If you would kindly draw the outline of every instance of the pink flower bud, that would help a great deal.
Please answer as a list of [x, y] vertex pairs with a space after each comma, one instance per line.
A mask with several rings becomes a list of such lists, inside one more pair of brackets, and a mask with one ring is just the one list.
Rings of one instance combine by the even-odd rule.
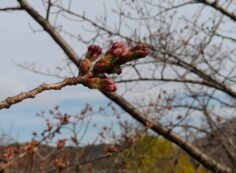
[[[146, 45], [142, 43], [138, 44], [130, 49], [125, 47], [125, 43], [123, 42], [115, 42], [102, 58], [98, 60], [94, 66], [93, 71], [93, 73], [97, 75], [99, 74], [103, 74], [105, 73], [110, 74], [114, 73], [119, 74], [121, 73], [121, 65], [136, 59], [142, 58], [149, 54], [150, 50], [147, 45]], [[90, 55], [92, 55], [92, 50], [96, 50], [94, 54], [97, 56], [101, 53], [101, 48], [95, 45], [93, 45], [89, 48], [88, 53]], [[95, 53], [98, 52], [98, 54]]]
[[94, 74], [100, 74], [107, 73], [108, 70], [112, 68], [112, 64], [111, 60], [112, 60], [110, 55], [106, 55], [104, 56], [99, 60], [98, 60], [94, 66], [93, 70]]
[[89, 71], [92, 64], [92, 62], [88, 59], [86, 58], [82, 60], [80, 66], [79, 70], [80, 74], [80, 76], [86, 75]]
[[117, 74], [121, 74], [122, 70], [120, 65], [116, 65], [116, 61], [114, 62], [112, 62], [112, 57], [111, 57], [108, 55], [106, 55], [97, 62], [96, 63], [94, 66], [93, 71], [93, 73], [97, 75], [98, 74], [105, 74], [103, 73], [111, 74], [115, 73]]
[[113, 56], [118, 57], [125, 56], [125, 53], [129, 52], [128, 51], [127, 47], [126, 49], [125, 47], [125, 43], [123, 42], [114, 42], [111, 47], [108, 51], [107, 54], [109, 54]]
[[121, 57], [125, 57], [128, 56], [130, 50], [127, 48], [125, 48], [122, 50]]
[[115, 83], [114, 82], [111, 78], [104, 78], [102, 81], [102, 88], [101, 89], [105, 91], [112, 92], [116, 91], [117, 88]]
[[133, 52], [135, 59], [138, 58], [142, 58], [146, 56], [150, 53], [150, 50], [146, 44], [140, 43], [130, 49], [131, 52]]
[[122, 50], [124, 51], [122, 55], [120, 56], [116, 62], [117, 65], [121, 65], [131, 61], [136, 60], [140, 58], [143, 58], [149, 54], [150, 52], [149, 47], [148, 49], [147, 45], [141, 43], [139, 44], [138, 44], [130, 49], [126, 50]]
[[90, 45], [88, 48], [88, 50], [86, 54], [85, 59], [83, 59], [80, 65], [80, 76], [82, 76], [88, 73], [92, 65], [92, 62], [96, 60], [101, 53], [102, 52], [102, 48], [100, 46], [96, 45]]
[[117, 48], [121, 48], [125, 46], [125, 42], [115, 42], [113, 43], [111, 48], [113, 49]]
[[83, 84], [89, 88], [94, 89], [99, 89], [103, 91], [112, 92], [113, 92], [117, 89], [116, 85], [112, 79], [110, 78], [104, 78], [94, 77], [90, 77], [92, 78], [87, 78]]
[[92, 61], [96, 60], [101, 53], [102, 52], [102, 48], [100, 46], [96, 45], [90, 45], [88, 48], [88, 49], [87, 53], [85, 57]]
[[125, 57], [123, 58], [127, 57], [128, 53], [129, 55], [129, 49], [127, 48], [117, 48], [116, 50], [115, 48], [111, 54], [114, 56], [119, 57]]

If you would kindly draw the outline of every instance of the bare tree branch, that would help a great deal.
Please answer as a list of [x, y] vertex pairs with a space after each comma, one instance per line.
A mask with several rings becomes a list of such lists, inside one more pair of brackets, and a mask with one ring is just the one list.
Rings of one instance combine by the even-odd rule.
[[52, 4], [51, 0], [48, 0], [48, 5], [46, 15], [46, 20], [49, 21], [50, 9], [51, 11]]
[[148, 81], [152, 82], [153, 81], [168, 82], [184, 83], [188, 83], [195, 84], [204, 85], [208, 86], [213, 87], [212, 85], [208, 85], [210, 84], [203, 81], [201, 81], [186, 79], [182, 79], [184, 80], [179, 79], [163, 78], [138, 78], [136, 79], [132, 79], [120, 80], [116, 81], [116, 83], [120, 83], [135, 82]]
[[30, 5], [26, 0], [18, 0], [18, 1], [20, 4], [21, 8], [25, 10], [31, 17], [35, 19], [54, 40], [62, 49], [71, 61], [79, 68], [80, 63], [80, 59], [78, 55], [76, 53], [70, 46], [62, 37], [48, 21], [44, 18], [32, 7]]
[[[173, 142], [202, 164], [214, 172], [224, 173], [228, 173], [232, 172], [230, 168], [226, 167], [223, 165], [212, 159], [205, 154], [193, 145], [182, 138], [175, 133], [170, 130], [171, 129], [166, 128], [159, 123], [154, 122], [145, 118], [144, 117], [142, 112], [140, 112], [123, 98], [120, 96], [114, 93], [103, 92], [105, 96], [106, 96], [112, 100], [122, 108], [134, 118], [142, 124], [150, 128], [157, 133], [161, 135], [167, 139]], [[24, 0], [18, 0], [22, 8], [38, 22], [51, 36], [60, 46], [71, 60], [79, 67], [79, 58], [73, 50], [64, 40], [55, 29], [51, 26], [49, 22], [41, 16]], [[49, 89], [60, 89], [64, 86], [69, 85], [74, 85], [82, 81], [78, 78], [73, 78], [72, 82], [66, 81], [62, 81], [62, 84], [53, 84], [48, 86], [44, 84], [34, 90], [24, 93], [12, 98], [9, 98], [2, 103], [6, 108], [10, 106], [8, 105], [14, 104], [26, 98], [34, 97], [36, 94]], [[180, 65], [192, 72], [193, 71], [198, 75], [202, 77], [206, 81], [208, 81], [213, 84], [216, 84], [219, 89], [223, 89], [221, 85], [212, 78], [196, 68], [190, 64], [185, 63], [178, 60], [176, 65]]]
[[11, 11], [15, 11], [24, 10], [20, 7], [7, 7], [5, 8], [0, 8], [0, 11], [5, 11], [6, 12]]
[[186, 141], [171, 130], [164, 127], [159, 123], [158, 122], [154, 122], [146, 118], [145, 117], [142, 112], [140, 112], [122, 97], [114, 93], [108, 93], [103, 92], [104, 96], [105, 95], [117, 104], [123, 109], [131, 115], [132, 117], [145, 126], [146, 126], [150, 125], [150, 129], [161, 135], [167, 139], [173, 142], [188, 153], [190, 155], [194, 158], [195, 158], [202, 164], [214, 172], [227, 173], [233, 172], [229, 168], [217, 162], [209, 157], [197, 148], [192, 144]]
[[230, 12], [226, 9], [221, 6], [217, 1], [218, 0], [213, 1], [215, 2], [211, 2], [208, 0], [196, 0], [196, 2], [202, 3], [213, 8], [214, 9], [218, 11], [224, 15], [230, 18], [231, 20], [236, 21], [236, 15], [232, 12]]
[[23, 92], [15, 96], [9, 97], [0, 103], [0, 109], [6, 108], [10, 108], [10, 106], [20, 102], [28, 98], [33, 98], [40, 93], [41, 93], [47, 90], [59, 90], [66, 86], [76, 85], [81, 83], [86, 78], [82, 77], [75, 77], [73, 78], [68, 78], [62, 81], [57, 83], [49, 84], [44, 83], [40, 85], [34, 89], [26, 92]]
[[[200, 69], [199, 69], [193, 65], [182, 60], [175, 55], [171, 53], [157, 49], [151, 45], [149, 45], [150, 49], [155, 52], [162, 54], [164, 56], [168, 56], [173, 59], [172, 60], [168, 59], [166, 62], [166, 63], [171, 64], [173, 64], [184, 68], [195, 74], [201, 78], [203, 79], [204, 83], [205, 83], [209, 86], [211, 86], [214, 88], [222, 91], [225, 92], [232, 97], [236, 98], [236, 92], [231, 88], [230, 88], [223, 83], [215, 79], [210, 75]], [[68, 10], [57, 6], [59, 8], [62, 10], [63, 10], [69, 14], [76, 16], [90, 23], [94, 26], [108, 33], [109, 34], [115, 35], [134, 43], [138, 43], [139, 42], [127, 36], [125, 36], [120, 33], [113, 32], [113, 31], [100, 25], [99, 24], [84, 16]]]

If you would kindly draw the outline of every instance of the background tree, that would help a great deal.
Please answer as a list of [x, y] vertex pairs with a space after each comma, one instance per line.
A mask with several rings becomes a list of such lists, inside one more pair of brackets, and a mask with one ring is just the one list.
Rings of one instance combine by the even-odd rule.
[[[17, 6], [2, 8], [1, 11], [21, 10], [28, 13], [52, 38], [61, 48], [70, 60], [69, 67], [73, 64], [76, 71], [71, 79], [69, 74], [62, 76], [53, 74], [57, 77], [67, 79], [55, 84], [43, 84], [33, 90], [8, 98], [0, 103], [0, 109], [7, 108], [28, 98], [34, 97], [45, 90], [57, 90], [69, 85], [84, 83], [81, 76], [77, 77], [79, 72], [81, 59], [68, 43], [63, 39], [62, 35], [69, 35], [84, 44], [103, 43], [106, 48], [110, 43], [121, 39], [127, 42], [128, 46], [143, 43], [150, 48], [151, 54], [145, 59], [131, 62], [122, 66], [123, 70], [122, 75], [116, 76], [115, 81], [120, 89], [118, 93], [108, 92], [102, 89], [101, 92], [119, 106], [129, 115], [148, 128], [175, 144], [204, 166], [214, 172], [235, 172], [235, 149], [233, 137], [233, 133], [220, 130], [221, 122], [235, 118], [235, 104], [236, 92], [234, 88], [235, 82], [235, 51], [234, 47], [235, 41], [234, 34], [236, 17], [234, 11], [235, 1], [216, 1], [203, 0], [181, 1], [170, 0], [166, 1], [139, 0], [135, 1], [117, 1], [117, 6], [113, 11], [112, 18], [116, 20], [111, 23], [107, 22], [110, 16], [104, 15], [97, 19], [87, 17], [86, 14], [79, 13], [70, 4], [74, 1], [43, 1], [46, 10], [40, 13], [25, 0], [18, 0]], [[213, 138], [223, 149], [230, 161], [227, 165], [221, 160], [209, 157], [208, 153], [192, 143], [198, 137], [208, 134], [213, 131], [218, 131], [217, 137]], [[77, 36], [53, 24], [58, 17], [66, 18], [70, 22], [80, 26], [84, 22], [94, 29], [88, 31], [91, 37], [88, 39], [77, 33]], [[30, 67], [23, 67], [36, 72], [46, 74], [46, 73]]]
[[143, 136], [135, 142], [133, 146], [124, 151], [121, 155], [124, 166], [126, 169], [132, 172], [140, 172], [144, 173], [153, 172], [157, 173], [162, 172], [193, 173], [197, 172], [201, 173], [208, 172], [204, 168], [195, 166], [188, 156], [180, 151], [176, 148], [170, 142], [163, 139], [150, 136]]

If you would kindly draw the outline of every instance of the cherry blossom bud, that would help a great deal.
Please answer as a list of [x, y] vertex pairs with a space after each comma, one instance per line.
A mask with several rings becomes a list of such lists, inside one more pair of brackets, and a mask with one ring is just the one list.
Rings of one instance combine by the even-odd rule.
[[123, 47], [125, 46], [125, 42], [121, 41], [117, 42], [115, 42], [112, 44], [112, 48], [116, 48]]
[[126, 57], [129, 51], [129, 49], [125, 47], [125, 43], [123, 42], [116, 42], [114, 43], [113, 43], [111, 47], [108, 51], [107, 54], [109, 54], [115, 57]]
[[102, 52], [102, 48], [100, 46], [96, 45], [90, 45], [88, 48], [87, 54], [86, 54], [85, 58], [89, 59], [91, 61], [95, 61], [99, 56]]
[[101, 89], [105, 91], [112, 92], [116, 91], [117, 88], [115, 83], [114, 82], [111, 78], [104, 78], [102, 81], [102, 88]]
[[80, 76], [86, 75], [89, 71], [92, 65], [92, 62], [96, 60], [98, 58], [102, 51], [102, 48], [100, 46], [96, 45], [90, 45], [88, 48], [88, 50], [86, 54], [85, 59], [83, 59], [80, 65]]
[[79, 70], [80, 72], [80, 76], [82, 76], [88, 73], [92, 65], [92, 62], [88, 59], [86, 58], [82, 60], [80, 66]]
[[134, 60], [145, 57], [146, 56], [150, 53], [150, 50], [146, 44], [140, 43], [136, 45], [130, 49], [124, 47], [124, 45], [116, 43], [118, 44], [114, 46], [113, 45], [110, 51], [113, 56], [117, 56], [115, 63], [117, 65], [121, 65]]
[[117, 61], [118, 61], [120, 57], [126, 57], [129, 50], [128, 48], [125, 48], [125, 43], [123, 42], [114, 42], [111, 47], [106, 53], [95, 65], [93, 70], [94, 74], [101, 74], [105, 73], [110, 74], [115, 73], [120, 74], [121, 72], [121, 68], [118, 64], [117, 66]]
[[[125, 43], [123, 42], [115, 42], [102, 58], [99, 59], [94, 66], [93, 71], [95, 75], [107, 73], [108, 74], [114, 74], [112, 73], [120, 74], [122, 70], [121, 69], [121, 65], [122, 65], [133, 60], [139, 59], [144, 57], [150, 53], [148, 46], [142, 43], [138, 44], [130, 49], [125, 47]], [[95, 57], [99, 56], [101, 52], [101, 48], [99, 46], [93, 45], [89, 47], [86, 57]], [[91, 63], [84, 61], [86, 62], [82, 62], [81, 73], [82, 75], [87, 74], [92, 64], [89, 64]], [[91, 60], [88, 58], [87, 58], [87, 59]], [[95, 58], [90, 58], [93, 59]]]
[[87, 78], [85, 82], [84, 81], [84, 85], [88, 87], [88, 88], [95, 89], [99, 89], [104, 91], [113, 92], [117, 89], [116, 85], [112, 79], [108, 78], [103, 78], [94, 77], [90, 78]]
[[132, 59], [129, 60], [135, 59], [142, 58], [146, 56], [150, 53], [150, 50], [146, 44], [140, 43], [138, 44], [130, 49], [130, 50], [133, 54], [132, 57], [133, 55]]
[[110, 70], [112, 70], [113, 65], [114, 67], [113, 63], [114, 65], [113, 61], [114, 61], [111, 55], [108, 54], [104, 56], [99, 60], [98, 60], [94, 66], [93, 70], [94, 74], [98, 74], [109, 73]]

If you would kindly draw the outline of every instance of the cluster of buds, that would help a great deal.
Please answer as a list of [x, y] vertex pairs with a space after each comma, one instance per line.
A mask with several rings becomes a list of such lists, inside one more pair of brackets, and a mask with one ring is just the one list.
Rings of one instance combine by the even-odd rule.
[[98, 58], [102, 51], [102, 48], [100, 46], [96, 45], [92, 45], [88, 47], [88, 50], [86, 54], [84, 59], [81, 62], [80, 67], [79, 71], [80, 69], [80, 76], [86, 75], [89, 71], [92, 66], [93, 62]]
[[119, 74], [121, 73], [121, 65], [122, 65], [128, 62], [142, 58], [143, 58], [149, 54], [149, 49], [146, 45], [141, 43], [131, 48], [126, 48], [124, 42], [114, 42], [111, 47], [105, 54], [102, 58], [98, 60], [95, 65], [93, 70], [94, 74], [103, 74], [105, 73], [110, 74], [114, 73]]
[[83, 75], [89, 74], [89, 76], [85, 81], [83, 84], [89, 88], [102, 90], [105, 91], [112, 92], [116, 90], [116, 85], [112, 79], [105, 76], [107, 75], [104, 74], [119, 74], [122, 72], [121, 65], [122, 65], [128, 62], [142, 58], [143, 58], [149, 54], [150, 52], [149, 48], [144, 44], [140, 43], [131, 48], [127, 48], [124, 42], [117, 42], [113, 43], [110, 49], [99, 59], [98, 58], [102, 51], [101, 47], [97, 45], [93, 45], [89, 46], [87, 53], [85, 57], [82, 61], [80, 67], [80, 76], [85, 76]]

